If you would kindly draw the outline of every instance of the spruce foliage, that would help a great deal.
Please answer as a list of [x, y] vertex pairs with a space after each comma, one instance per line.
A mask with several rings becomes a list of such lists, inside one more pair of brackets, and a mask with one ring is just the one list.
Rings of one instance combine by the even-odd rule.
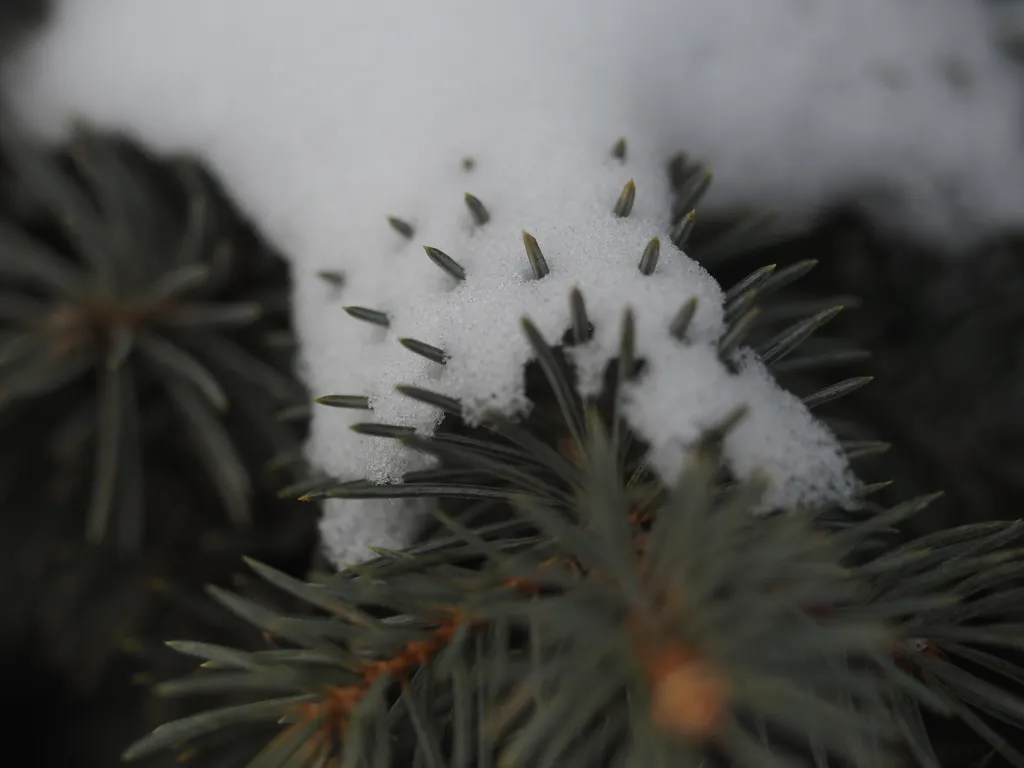
[[275, 498], [277, 489], [294, 477], [306, 419], [305, 393], [291, 370], [295, 343], [290, 330], [290, 283], [287, 265], [236, 210], [214, 178], [192, 158], [158, 156], [126, 137], [80, 127], [69, 143], [52, 148], [37, 145], [4, 116], [0, 129], [0, 581], [0, 648], [5, 658], [3, 682], [13, 700], [47, 698], [55, 714], [30, 723], [40, 739], [67, 739], [59, 762], [111, 764], [131, 734], [191, 710], [192, 702], [153, 701], [142, 683], [177, 673], [182, 660], [162, 645], [163, 637], [184, 634], [222, 642], [254, 644], [248, 626], [238, 627], [194, 593], [201, 584], [228, 583], [242, 553], [255, 555], [290, 573], [306, 569], [318, 510]]
[[[304, 400], [303, 389], [291, 374], [287, 274], [279, 257], [250, 239], [212, 181], [198, 166], [187, 160], [161, 164], [131, 143], [81, 128], [64, 153], [54, 154], [32, 145], [7, 121], [0, 128], [0, 143], [10, 186], [17, 194], [16, 215], [0, 223], [0, 421], [13, 455], [6, 468], [16, 479], [26, 462], [53, 461], [54, 475], [70, 486], [67, 496], [80, 491], [70, 480], [88, 473], [84, 483], [89, 500], [77, 525], [90, 542], [112, 541], [124, 551], [137, 551], [145, 538], [147, 457], [168, 454], [188, 472], [199, 470], [216, 493], [225, 516], [240, 529], [250, 525], [255, 468], [276, 455], [289, 471], [299, 450], [299, 432], [277, 418], [281, 408]], [[35, 450], [26, 451], [13, 435], [30, 435]]]
[[[765, 517], [752, 514], [764, 489], [762, 481], [730, 482], [721, 464], [721, 443], [743, 413], [710, 430], [676, 482], [666, 487], [643, 471], [642, 455], [629, 459], [628, 433], [610, 412], [568, 400], [561, 418], [572, 438], [564, 451], [512, 425], [495, 426], [496, 441], [508, 452], [500, 462], [483, 445], [457, 449], [457, 466], [495, 481], [451, 489], [454, 495], [507, 500], [515, 512], [502, 521], [472, 526], [438, 510], [447, 534], [406, 552], [380, 552], [378, 559], [308, 584], [251, 561], [259, 576], [317, 609], [317, 614], [282, 615], [219, 589], [212, 592], [224, 605], [290, 647], [252, 653], [185, 642], [173, 646], [205, 661], [195, 676], [160, 686], [162, 694], [259, 689], [274, 697], [166, 725], [128, 751], [131, 759], [219, 731], [228, 724], [267, 720], [283, 722], [281, 732], [250, 766], [365, 765], [694, 765], [723, 758], [730, 765], [896, 765], [906, 752], [921, 766], [939, 766], [923, 724], [922, 710], [964, 719], [1017, 766], [1023, 759], [980, 715], [1019, 723], [1024, 702], [998, 684], [1012, 669], [990, 649], [1019, 647], [1019, 617], [1007, 618], [1018, 597], [1020, 522], [967, 526], [902, 544], [894, 539], [894, 527], [928, 507], [931, 495], [883, 510], [865, 501], [861, 510], [780, 510]], [[547, 370], [553, 391], [569, 387], [558, 365]], [[446, 446], [405, 435], [410, 442], [452, 457]], [[551, 361], [550, 348], [537, 340], [537, 357]]]
[[[163, 696], [233, 691], [249, 701], [169, 723], [127, 749], [130, 761], [169, 750], [203, 755], [210, 738], [224, 743], [229, 726], [266, 727], [277, 734], [247, 763], [251, 768], [355, 766], [704, 766], [940, 766], [925, 718], [960, 720], [1014, 766], [1024, 766], [1024, 758], [994, 724], [1024, 725], [1024, 700], [1011, 689], [1022, 673], [1004, 654], [1020, 650], [1021, 521], [966, 525], [917, 538], [901, 535], [901, 528], [938, 498], [932, 493], [885, 507], [871, 501], [883, 484], [869, 485], [854, 508], [763, 509], [764, 479], [735, 479], [723, 464], [722, 444], [744, 416], [743, 408], [705, 432], [677, 478], [662, 480], [645, 466], [647, 448], [621, 416], [622, 385], [644, 369], [635, 351], [633, 313], [622, 317], [620, 346], [598, 398], [580, 396], [566, 350], [593, 333], [583, 294], [571, 294], [572, 324], [561, 339], [545, 340], [527, 317], [521, 322], [535, 358], [524, 374], [534, 407], [524, 419], [465, 424], [461, 403], [439, 392], [401, 386], [401, 394], [445, 411], [444, 422], [430, 437], [400, 426], [367, 421], [354, 428], [369, 438], [395, 440], [438, 461], [389, 485], [346, 479], [318, 480], [288, 489], [307, 498], [434, 498], [437, 525], [417, 546], [303, 582], [250, 559], [255, 573], [306, 607], [283, 612], [215, 587], [210, 592], [224, 607], [274, 638], [274, 648], [255, 652], [178, 640], [171, 647], [203, 661], [194, 675], [157, 686]], [[837, 309], [788, 305], [772, 295], [814, 266], [800, 262], [782, 271], [770, 265], [745, 276], [727, 294], [728, 329], [718, 350], [727, 363], [740, 345], [751, 344], [768, 366], [821, 371], [857, 359], [845, 349], [797, 353]], [[670, 237], [684, 245], [695, 224], [694, 206], [711, 181], [707, 173], [692, 174]], [[855, 376], [804, 394], [809, 407], [818, 407], [863, 387], [866, 378]], [[365, 396], [350, 393], [320, 397], [322, 405], [370, 410]], [[526, 236], [523, 247], [538, 280], [547, 262], [536, 241]], [[436, 248], [426, 254], [442, 271], [464, 280], [460, 265]], [[650, 275], [659, 250], [655, 240], [637, 256], [640, 271]], [[444, 351], [405, 339], [408, 350], [444, 364]], [[671, 331], [683, 344], [693, 307], [682, 306]], [[635, 189], [627, 185], [611, 212], [628, 217]], [[739, 231], [717, 241], [720, 254], [743, 246]], [[853, 457], [879, 451], [875, 443], [847, 443]], [[470, 210], [487, 211], [475, 197]]]

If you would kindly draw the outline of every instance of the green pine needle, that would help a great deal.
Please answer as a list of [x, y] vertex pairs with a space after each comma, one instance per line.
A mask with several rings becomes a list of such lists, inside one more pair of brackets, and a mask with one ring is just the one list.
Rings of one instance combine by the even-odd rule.
[[625, 186], [619, 196], [614, 206], [613, 211], [617, 217], [624, 218], [629, 216], [632, 210], [635, 199], [636, 189], [634, 180], [630, 179]]
[[522, 235], [524, 245], [532, 272], [535, 278], [539, 280], [546, 276], [550, 271], [547, 263], [537, 241], [534, 236], [524, 231]]
[[489, 222], [490, 218], [490, 213], [480, 200], [470, 193], [466, 193], [464, 199], [467, 207], [474, 221], [478, 226], [482, 226]]

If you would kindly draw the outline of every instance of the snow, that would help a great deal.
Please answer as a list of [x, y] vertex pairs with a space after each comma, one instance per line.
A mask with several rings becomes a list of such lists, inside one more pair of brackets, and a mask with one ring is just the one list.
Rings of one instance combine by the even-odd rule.
[[[1020, 150], [1024, 92], [1019, 73], [994, 44], [993, 18], [978, 0], [665, 0], [373, 1], [305, 0], [301, 8], [283, 0], [64, 0], [47, 34], [9, 63], [5, 82], [13, 106], [32, 126], [56, 138], [75, 116], [136, 132], [158, 149], [200, 151], [297, 267], [297, 318], [306, 376], [314, 392], [371, 395], [377, 420], [428, 426], [437, 415], [393, 396], [394, 383], [416, 383], [466, 399], [469, 407], [522, 406], [518, 371], [528, 352], [517, 319], [527, 313], [551, 340], [567, 323], [569, 289], [579, 284], [599, 325], [594, 360], [612, 350], [622, 309], [629, 303], [637, 313], [639, 352], [657, 361], [632, 395], [629, 415], [655, 446], [657, 468], [671, 472], [696, 431], [740, 401], [755, 408], [728, 447], [737, 472], [766, 465], [779, 500], [799, 501], [848, 493], [852, 482], [831, 438], [753, 362], [731, 378], [714, 362], [709, 345], [721, 331], [718, 287], [663, 238], [658, 272], [646, 278], [635, 269], [644, 245], [667, 226], [666, 160], [680, 148], [708, 161], [717, 173], [709, 205], [768, 203], [796, 221], [841, 198], [869, 190], [880, 222], [947, 245], [960, 245], [1021, 218], [1024, 205], [1024, 165]], [[368, 414], [318, 408], [308, 451], [319, 465], [344, 476], [392, 477], [409, 461], [393, 444], [356, 435], [346, 428]], [[330, 509], [322, 530], [338, 562], [363, 555], [365, 543], [399, 545], [410, 529], [400, 505], [353, 501]], [[701, 297], [694, 346], [682, 349], [667, 333], [668, 320], [690, 294]], [[530, 280], [520, 232], [535, 234], [553, 270], [543, 281]], [[460, 285], [426, 259], [422, 245], [438, 246], [465, 267], [468, 279]], [[395, 342], [405, 335], [445, 349], [452, 359], [443, 367], [414, 356]], [[612, 217], [609, 209], [629, 176], [637, 179], [637, 207], [626, 222]], [[380, 309], [393, 316], [387, 331], [349, 318], [344, 303]], [[485, 202], [493, 218], [484, 228], [473, 228], [461, 196], [468, 190]], [[339, 296], [314, 276], [319, 269], [343, 269], [348, 279]], [[417, 229], [411, 243], [386, 226], [389, 213], [409, 220]], [[620, 167], [607, 154], [619, 135], [629, 137], [629, 162]], [[460, 163], [466, 155], [477, 161], [470, 173]]]
[[48, 32], [11, 65], [6, 80], [15, 107], [36, 126], [54, 135], [76, 114], [103, 124], [128, 125], [159, 146], [195, 148], [207, 154], [253, 211], [295, 254], [326, 253], [339, 234], [339, 207], [375, 216], [382, 206], [403, 204], [397, 177], [414, 171], [425, 156], [478, 151], [477, 140], [490, 134], [470, 129], [479, 119], [511, 125], [533, 119], [524, 99], [588, 120], [603, 119], [610, 134], [631, 117], [657, 151], [686, 150], [710, 160], [718, 177], [711, 203], [768, 202], [796, 219], [854, 193], [871, 203], [879, 221], [946, 246], [963, 245], [1001, 226], [1020, 222], [1024, 204], [1024, 163], [1021, 148], [1024, 89], [1020, 71], [996, 44], [1020, 26], [1019, 3], [972, 0], [586, 0], [499, 2], [383, 0], [368, 3], [304, 0], [301, 11], [285, 0], [63, 0]]
[[[829, 499], [847, 500], [855, 487], [835, 440], [795, 398], [779, 389], [758, 363], [744, 359], [739, 375], [730, 374], [717, 356], [717, 342], [724, 330], [721, 289], [702, 268], [668, 242], [669, 200], [664, 158], [634, 144], [624, 165], [610, 157], [611, 142], [598, 126], [578, 127], [570, 144], [549, 124], [508, 136], [481, 155], [472, 174], [447, 166], [424, 178], [418, 210], [431, 210], [431, 216], [419, 216], [413, 241], [392, 235], [398, 242], [370, 268], [354, 271], [344, 293], [347, 301], [387, 312], [391, 324], [386, 330], [345, 316], [335, 320], [318, 308], [319, 320], [332, 326], [330, 342], [307, 352], [332, 378], [316, 380], [336, 393], [369, 395], [375, 421], [431, 430], [441, 413], [395, 393], [395, 386], [408, 383], [460, 399], [471, 422], [485, 413], [517, 414], [528, 408], [522, 371], [532, 354], [519, 320], [526, 314], [549, 342], [556, 344], [570, 324], [569, 293], [578, 286], [597, 329], [581, 355], [585, 369], [596, 371], [618, 352], [622, 314], [629, 307], [636, 313], [636, 351], [650, 366], [629, 393], [626, 417], [653, 446], [652, 465], [668, 480], [674, 479], [684, 457], [703, 429], [713, 426], [743, 403], [752, 411], [726, 445], [728, 458], [741, 478], [761, 469], [773, 480], [769, 503], [794, 505]], [[334, 411], [318, 415], [310, 448], [312, 455], [349, 475], [392, 481], [423, 464], [394, 441], [363, 437], [348, 430], [350, 424], [369, 419], [365, 412]], [[373, 502], [344, 502], [333, 508], [321, 530], [338, 563], [358, 558], [367, 543], [401, 545], [407, 531], [393, 526], [407, 517], [384, 514]], [[685, 345], [668, 332], [673, 317], [692, 296], [699, 304]], [[531, 272], [522, 239], [523, 229], [536, 237], [551, 271], [539, 281]], [[421, 243], [441, 248], [466, 271], [460, 282], [428, 260]], [[396, 342], [407, 336], [442, 349], [448, 357], [444, 366], [409, 352]], [[634, 178], [638, 194], [629, 218], [619, 218], [611, 212], [625, 181]], [[655, 235], [663, 237], [657, 269], [647, 277], [637, 268], [645, 246]], [[461, 197], [467, 187], [487, 205], [491, 219], [483, 226], [475, 225]], [[358, 364], [347, 366], [340, 355], [358, 350]]]

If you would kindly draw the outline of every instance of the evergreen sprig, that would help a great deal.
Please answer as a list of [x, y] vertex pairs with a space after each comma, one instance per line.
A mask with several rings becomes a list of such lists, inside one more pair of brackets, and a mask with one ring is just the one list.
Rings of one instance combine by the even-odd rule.
[[[623, 316], [618, 354], [608, 364], [600, 397], [584, 398], [576, 389], [568, 348], [587, 341], [594, 331], [581, 292], [570, 295], [571, 328], [553, 344], [526, 318], [522, 324], [534, 356], [524, 375], [534, 408], [522, 420], [488, 419], [474, 427], [462, 420], [462, 403], [440, 392], [400, 386], [401, 394], [444, 411], [434, 435], [369, 420], [353, 428], [369, 437], [397, 440], [436, 459], [435, 465], [383, 486], [361, 479], [315, 479], [284, 490], [308, 498], [435, 498], [440, 531], [405, 551], [378, 550], [376, 559], [306, 583], [250, 560], [260, 577], [308, 607], [281, 613], [219, 588], [210, 591], [227, 609], [267, 633], [276, 647], [255, 653], [189, 641], [171, 646], [203, 661], [196, 675], [157, 687], [164, 696], [208, 692], [262, 693], [253, 701], [166, 724], [127, 750], [128, 760], [186, 747], [193, 754], [232, 725], [265, 724], [279, 732], [248, 765], [252, 768], [400, 765], [479, 768], [728, 765], [736, 768], [916, 765], [939, 768], [923, 717], [958, 717], [1017, 767], [1024, 759], [993, 727], [993, 720], [1024, 725], [1024, 701], [1009, 689], [1022, 671], [991, 649], [1020, 650], [1020, 539], [1024, 522], [972, 525], [906, 541], [899, 528], [935, 500], [931, 494], [885, 509], [870, 502], [870, 485], [854, 509], [763, 509], [764, 478], [734, 478], [723, 461], [723, 442], [745, 415], [743, 407], [703, 433], [677, 479], [662, 479], [646, 468], [648, 447], [628, 427], [621, 410], [622, 384], [642, 373], [645, 362], [636, 356], [632, 312]], [[771, 369], [823, 369], [857, 360], [857, 352], [824, 344], [809, 355], [793, 356], [839, 310], [832, 304], [796, 307], [768, 298], [815, 266], [804, 261], [780, 270], [771, 265], [752, 272], [726, 293], [726, 328], [718, 352], [728, 367], [748, 344]], [[695, 226], [694, 206], [710, 185], [710, 175], [681, 158], [670, 167], [679, 203], [671, 239], [683, 247]], [[820, 406], [865, 384], [856, 376], [806, 394], [807, 405]], [[757, 216], [709, 251], [728, 259], [763, 222]], [[320, 397], [320, 405], [372, 411], [366, 395], [346, 394]], [[683, 344], [696, 308], [692, 300], [682, 305], [668, 332]], [[429, 248], [427, 256], [456, 281], [473, 278], [441, 250]], [[528, 233], [523, 246], [537, 280], [547, 274], [547, 259]], [[655, 274], [660, 245], [656, 238], [636, 258], [642, 274]], [[628, 217], [637, 188], [630, 182], [608, 212]], [[444, 365], [445, 351], [405, 338], [409, 350]], [[490, 220], [480, 199], [466, 198], [478, 227]], [[847, 442], [850, 458], [878, 451], [883, 445]], [[387, 326], [387, 317], [357, 307], [356, 317]], [[612, 154], [625, 163], [626, 143], [619, 142]]]
[[[84, 529], [89, 541], [113, 539], [124, 549], [137, 550], [144, 536], [146, 449], [152, 441], [178, 445], [178, 454], [204, 470], [231, 522], [244, 527], [250, 520], [251, 454], [226, 425], [226, 413], [238, 414], [266, 456], [296, 454], [298, 434], [276, 417], [280, 407], [304, 399], [303, 391], [270, 337], [288, 325], [288, 287], [279, 274], [263, 274], [274, 257], [238, 240], [239, 225], [206, 175], [190, 162], [158, 165], [129, 143], [80, 128], [63, 156], [33, 146], [8, 121], [0, 125], [0, 151], [19, 194], [21, 214], [0, 223], [0, 414], [15, 421], [28, 403], [47, 402], [41, 409], [53, 424], [51, 449], [72, 460], [93, 456], [94, 470]], [[29, 452], [35, 462], [49, 459], [42, 449]], [[63, 465], [56, 474], [68, 477], [73, 469]]]
[[[380, 765], [503, 766], [699, 765], [716, 758], [737, 766], [892, 766], [905, 750], [926, 768], [939, 766], [922, 725], [922, 709], [963, 718], [1017, 765], [1024, 762], [978, 715], [996, 715], [1020, 725], [1024, 701], [953, 660], [987, 665], [1004, 677], [1015, 669], [977, 646], [1019, 646], [1018, 624], [1002, 617], [1018, 592], [1019, 551], [1010, 546], [1024, 530], [1021, 523], [968, 527], [904, 544], [888, 543], [893, 527], [928, 506], [930, 496], [886, 510], [794, 510], [754, 516], [765, 487], [763, 479], [723, 483], [722, 443], [743, 412], [708, 430], [676, 483], [666, 487], [651, 474], [623, 472], [628, 434], [596, 404], [577, 412], [575, 402], [560, 413], [564, 424], [576, 424], [580, 440], [561, 451], [515, 428], [503, 434], [531, 463], [496, 462], [484, 449], [464, 448], [458, 455], [463, 467], [508, 484], [533, 475], [534, 484], [502, 495], [514, 512], [502, 521], [475, 527], [438, 511], [449, 535], [405, 552], [380, 552], [376, 560], [310, 584], [250, 562], [260, 576], [318, 610], [317, 615], [280, 615], [219, 589], [213, 593], [227, 608], [293, 648], [248, 653], [185, 642], [174, 647], [205, 660], [197, 676], [161, 686], [162, 694], [261, 689], [275, 698], [170, 723], [127, 751], [133, 759], [253, 720], [281, 721], [284, 729], [250, 766]], [[570, 386], [558, 361], [544, 372], [553, 391]], [[546, 466], [564, 482], [554, 489], [538, 467]]]

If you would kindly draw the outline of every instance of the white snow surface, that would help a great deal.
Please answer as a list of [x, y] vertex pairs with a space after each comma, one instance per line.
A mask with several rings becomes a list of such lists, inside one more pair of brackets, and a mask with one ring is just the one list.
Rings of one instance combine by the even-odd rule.
[[[36, 127], [56, 136], [73, 116], [132, 128], [157, 146], [199, 150], [209, 157], [246, 204], [299, 258], [326, 252], [348, 220], [403, 203], [398, 182], [415, 187], [417, 170], [426, 160], [485, 150], [523, 123], [550, 119], [550, 110], [575, 115], [579, 123], [601, 120], [610, 135], [635, 127], [634, 137], [665, 153], [683, 148], [709, 161], [718, 176], [710, 204], [768, 203], [796, 220], [852, 194], [869, 203], [882, 224], [955, 248], [1024, 218], [1024, 80], [996, 43], [1021, 28], [1016, 4], [991, 0], [453, 0], [215, 0], [58, 0], [58, 13], [47, 31], [7, 68], [5, 80], [12, 104]], [[496, 136], [483, 125], [505, 125]]]
[[[636, 310], [638, 348], [653, 365], [631, 396], [630, 418], [654, 446], [656, 467], [673, 475], [690, 439], [739, 401], [754, 409], [727, 448], [738, 473], [767, 468], [777, 501], [848, 496], [854, 484], [831, 436], [749, 359], [738, 377], [725, 374], [709, 347], [721, 330], [719, 288], [664, 237], [658, 272], [645, 279], [635, 268], [644, 244], [668, 225], [665, 161], [680, 148], [710, 163], [717, 177], [707, 205], [770, 204], [795, 221], [855, 192], [877, 188], [879, 221], [946, 244], [962, 244], [999, 226], [1020, 221], [1024, 206], [1024, 162], [1020, 153], [1024, 90], [1017, 71], [999, 56], [983, 4], [966, 0], [495, 0], [303, 0], [63, 0], [49, 30], [7, 67], [4, 82], [13, 107], [34, 127], [57, 138], [77, 116], [106, 127], [130, 128], [157, 149], [201, 152], [268, 235], [295, 260], [297, 286], [296, 317], [307, 381], [316, 393], [370, 394], [376, 420], [430, 427], [437, 415], [392, 395], [395, 383], [422, 384], [478, 406], [522, 407], [521, 366], [529, 353], [517, 319], [527, 313], [551, 341], [568, 321], [568, 292], [579, 284], [598, 327], [594, 359], [613, 351], [624, 306]], [[318, 465], [342, 476], [392, 477], [411, 464], [393, 443], [357, 436], [346, 428], [368, 414], [318, 409], [308, 452]], [[349, 502], [331, 507], [323, 523], [324, 538], [338, 563], [363, 557], [366, 543], [398, 546], [410, 533], [405, 503]], [[701, 298], [693, 346], [681, 347], [667, 333], [668, 319], [691, 294]], [[530, 281], [520, 233], [525, 228], [537, 237], [553, 272], [542, 281]], [[416, 357], [395, 343], [404, 335], [444, 348], [452, 359], [443, 368]], [[469, 278], [459, 285], [429, 262], [420, 245], [438, 246], [465, 267]], [[615, 196], [630, 176], [638, 182], [637, 208], [626, 222], [610, 216]], [[382, 309], [394, 319], [387, 331], [348, 318], [343, 303]], [[486, 227], [473, 228], [461, 197], [467, 190], [482, 198], [494, 217]], [[343, 269], [349, 280], [339, 296], [314, 277], [319, 269]], [[411, 244], [386, 226], [386, 213], [409, 219], [418, 229]], [[607, 154], [619, 135], [629, 137], [629, 161], [620, 167]], [[477, 160], [470, 174], [459, 165], [467, 154]]]
[[[570, 324], [569, 293], [579, 287], [596, 328], [594, 339], [579, 354], [584, 391], [595, 391], [598, 371], [618, 350], [622, 316], [628, 307], [635, 312], [636, 353], [650, 366], [630, 391], [625, 416], [652, 445], [652, 465], [671, 481], [697, 436], [744, 403], [752, 412], [726, 443], [729, 462], [742, 478], [760, 469], [773, 481], [768, 503], [796, 505], [829, 499], [848, 501], [856, 484], [835, 441], [794, 396], [780, 390], [761, 366], [747, 354], [738, 375], [729, 373], [718, 358], [716, 343], [724, 330], [721, 289], [702, 268], [663, 238], [657, 271], [646, 277], [637, 267], [646, 243], [669, 228], [669, 197], [663, 157], [638, 149], [624, 166], [610, 157], [608, 140], [598, 129], [575, 130], [573, 142], [564, 142], [568, 125], [557, 128], [549, 122], [509, 136], [481, 155], [480, 166], [468, 175], [453, 163], [424, 178], [418, 205], [417, 232], [412, 243], [374, 221], [390, 243], [375, 250], [374, 268], [355, 269], [343, 295], [354, 304], [387, 312], [391, 324], [387, 330], [348, 318], [316, 296], [303, 303], [304, 327], [318, 322], [331, 330], [305, 349], [319, 391], [370, 395], [374, 421], [431, 430], [441, 412], [395, 393], [396, 385], [413, 384], [460, 399], [471, 422], [485, 413], [515, 414], [527, 411], [523, 372], [532, 355], [520, 322], [527, 315], [549, 342], [555, 345]], [[369, 420], [366, 412], [334, 411], [317, 414], [310, 454], [343, 475], [395, 482], [404, 471], [426, 465], [394, 441], [362, 437], [346, 429], [354, 422]], [[322, 525], [324, 539], [339, 564], [360, 558], [368, 544], [404, 545], [410, 514], [369, 501], [336, 503]], [[686, 345], [673, 339], [668, 330], [674, 314], [694, 295], [699, 307]], [[521, 237], [524, 228], [537, 238], [551, 271], [539, 281], [532, 274]], [[467, 278], [461, 282], [431, 263], [419, 243], [437, 246], [463, 266]], [[407, 336], [441, 348], [450, 357], [443, 366], [408, 352], [396, 342]], [[632, 213], [624, 220], [611, 213], [614, 203], [626, 180], [634, 178], [639, 191]], [[475, 226], [460, 193], [468, 184], [492, 212], [487, 225]], [[324, 296], [332, 289], [307, 286]]]

